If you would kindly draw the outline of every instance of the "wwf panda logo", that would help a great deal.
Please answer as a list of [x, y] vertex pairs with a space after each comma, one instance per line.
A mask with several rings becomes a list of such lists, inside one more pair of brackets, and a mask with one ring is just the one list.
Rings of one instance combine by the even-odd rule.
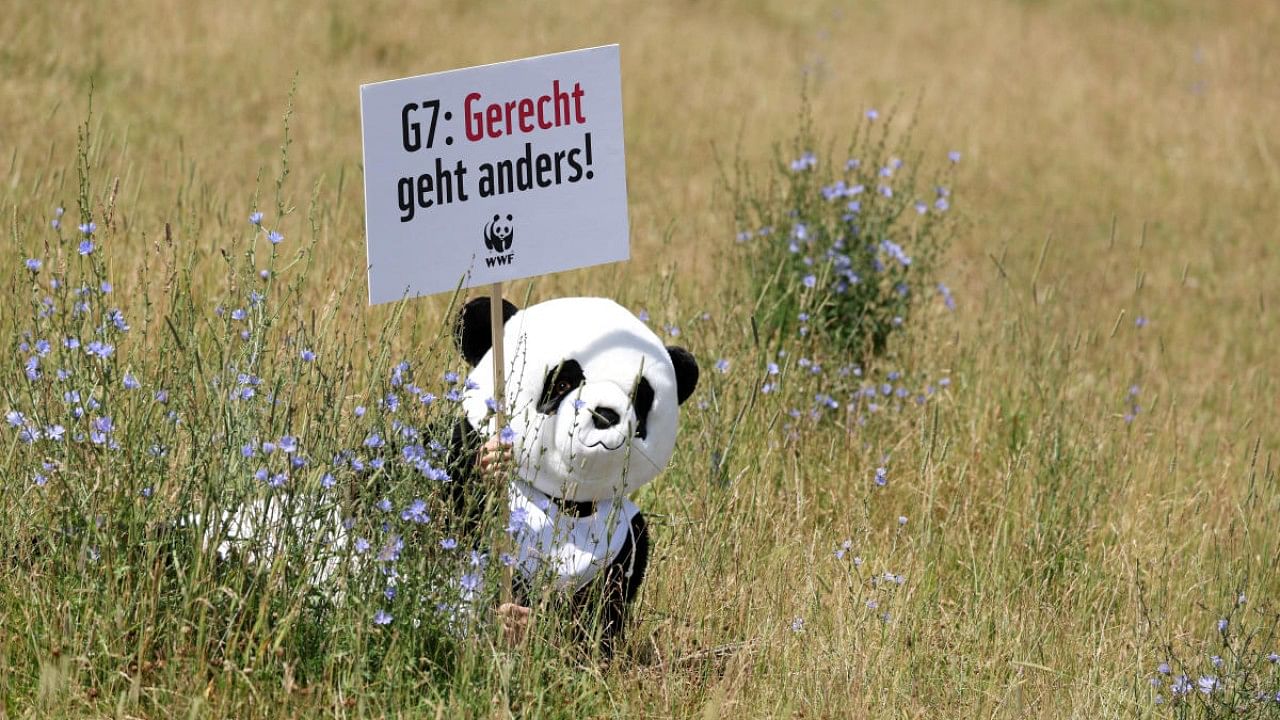
[[507, 214], [504, 219], [501, 215], [495, 214], [491, 221], [487, 222], [483, 231], [483, 237], [485, 245], [489, 250], [495, 253], [503, 253], [510, 249], [514, 237], [513, 214]]

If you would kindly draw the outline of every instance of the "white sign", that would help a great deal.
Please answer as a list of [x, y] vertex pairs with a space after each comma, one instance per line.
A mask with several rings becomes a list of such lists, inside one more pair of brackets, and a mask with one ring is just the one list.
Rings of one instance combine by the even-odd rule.
[[630, 258], [618, 45], [613, 45], [365, 85], [361, 89], [370, 303], [378, 303], [565, 270]]

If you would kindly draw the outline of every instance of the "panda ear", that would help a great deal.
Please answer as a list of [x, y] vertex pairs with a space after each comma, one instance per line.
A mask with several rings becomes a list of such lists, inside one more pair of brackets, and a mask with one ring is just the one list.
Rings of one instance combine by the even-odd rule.
[[682, 347], [674, 346], [666, 346], [676, 373], [678, 403], [683, 404], [692, 394], [696, 388], [699, 377], [699, 370], [697, 362], [693, 355]]
[[[489, 297], [478, 297], [465, 304], [459, 312], [454, 330], [455, 342], [461, 354], [469, 365], [475, 366], [490, 349], [492, 341], [490, 310], [491, 306]], [[503, 324], [518, 312], [518, 308], [510, 302], [503, 299]]]

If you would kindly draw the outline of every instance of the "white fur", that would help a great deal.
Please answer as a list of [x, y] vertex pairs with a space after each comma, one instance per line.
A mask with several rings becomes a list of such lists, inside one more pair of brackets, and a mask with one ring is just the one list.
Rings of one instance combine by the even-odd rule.
[[[674, 450], [678, 420], [678, 396], [675, 370], [667, 350], [659, 338], [632, 313], [611, 300], [600, 298], [560, 298], [530, 306], [510, 318], [504, 326], [505, 404], [509, 424], [515, 433], [514, 447], [520, 479], [541, 492], [574, 501], [599, 501], [627, 495], [652, 480], [666, 467]], [[586, 378], [585, 384], [567, 396], [553, 415], [539, 414], [536, 408], [547, 373], [568, 358], [580, 362]], [[496, 433], [485, 401], [493, 396], [492, 348], [469, 374], [476, 387], [465, 392], [463, 406], [472, 425], [486, 434]], [[654, 390], [655, 400], [648, 416], [646, 439], [635, 437], [637, 422], [630, 398], [642, 373]], [[592, 410], [603, 406], [618, 411], [623, 421], [612, 427], [598, 430], [592, 422]]]
[[606, 500], [599, 503], [594, 514], [584, 517], [576, 517], [562, 512], [542, 493], [521, 482], [515, 482], [510, 489], [509, 499], [512, 516], [522, 518], [514, 534], [518, 551], [517, 566], [526, 577], [535, 578], [545, 573], [557, 589], [575, 591], [585, 586], [617, 557], [625, 543], [638, 508], [626, 497], [615, 501]]

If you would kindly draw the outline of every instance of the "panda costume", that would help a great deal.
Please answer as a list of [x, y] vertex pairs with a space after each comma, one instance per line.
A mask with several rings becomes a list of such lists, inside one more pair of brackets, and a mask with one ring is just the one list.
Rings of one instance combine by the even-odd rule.
[[[699, 372], [694, 356], [680, 347], [668, 347], [637, 317], [610, 299], [561, 297], [520, 310], [504, 300], [503, 323], [505, 397], [501, 399], [507, 415], [514, 475], [508, 486], [509, 531], [515, 541], [515, 592], [518, 603], [529, 606], [534, 588], [548, 585], [571, 597], [576, 608], [593, 597], [601, 599], [601, 629], [606, 642], [621, 630], [625, 610], [642, 583], [650, 553], [646, 520], [628, 496], [655, 478], [671, 460], [677, 433], [680, 406], [696, 388]], [[454, 337], [471, 370], [462, 404], [465, 416], [456, 426], [453, 441], [459, 469], [452, 482], [456, 505], [474, 529], [485, 488], [476, 461], [485, 442], [503, 430], [495, 427], [490, 301], [481, 297], [466, 304], [459, 314]]]

